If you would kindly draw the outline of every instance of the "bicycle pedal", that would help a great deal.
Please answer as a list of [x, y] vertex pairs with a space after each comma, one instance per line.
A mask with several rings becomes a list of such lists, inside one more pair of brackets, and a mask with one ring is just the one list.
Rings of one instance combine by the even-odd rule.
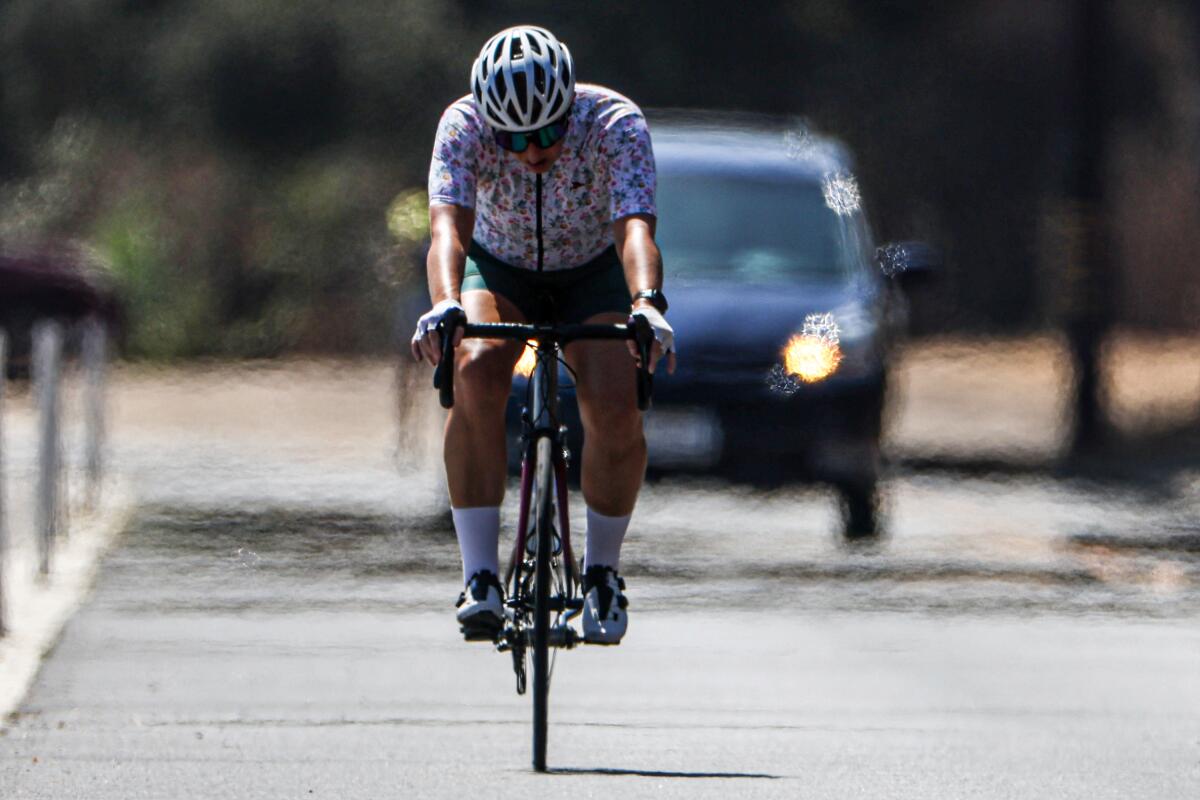
[[460, 632], [463, 636], [465, 641], [471, 642], [476, 641], [485, 641], [495, 643], [502, 630], [501, 623], [497, 622], [486, 622], [465, 623], [460, 626]]
[[612, 647], [619, 646], [621, 642], [617, 641], [610, 642], [590, 640], [586, 638], [581, 637], [580, 640], [583, 644], [595, 646]]

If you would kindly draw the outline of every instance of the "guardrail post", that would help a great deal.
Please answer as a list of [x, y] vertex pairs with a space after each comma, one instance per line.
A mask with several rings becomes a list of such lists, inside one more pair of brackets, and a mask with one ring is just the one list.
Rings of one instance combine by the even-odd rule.
[[62, 326], [54, 320], [43, 320], [36, 324], [33, 333], [33, 374], [39, 413], [38, 438], [38, 475], [35, 504], [40, 562], [39, 571], [43, 576], [49, 573], [53, 547], [58, 534], [61, 520], [60, 495], [61, 448], [59, 424], [60, 401], [59, 396], [62, 363], [63, 337]]
[[6, 483], [4, 465], [4, 399], [7, 368], [7, 339], [4, 330], [0, 328], [0, 637], [6, 635], [5, 576], [8, 542], [5, 501]]
[[99, 317], [91, 316], [83, 323], [82, 330], [81, 358], [85, 382], [83, 403], [85, 446], [86, 501], [88, 508], [95, 508], [98, 502], [103, 478], [103, 451], [105, 439], [105, 391], [107, 360], [107, 328]]

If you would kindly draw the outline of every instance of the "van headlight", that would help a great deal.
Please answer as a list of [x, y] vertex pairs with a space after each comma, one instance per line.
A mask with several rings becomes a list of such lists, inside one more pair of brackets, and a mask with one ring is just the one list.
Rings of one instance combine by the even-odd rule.
[[844, 357], [837, 340], [802, 332], [791, 337], [785, 345], [781, 354], [784, 369], [787, 374], [807, 383], [816, 383], [827, 378], [835, 372]]

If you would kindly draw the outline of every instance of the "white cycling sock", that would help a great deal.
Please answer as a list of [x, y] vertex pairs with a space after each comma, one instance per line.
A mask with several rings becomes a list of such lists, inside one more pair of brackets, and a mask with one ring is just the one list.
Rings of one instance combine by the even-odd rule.
[[631, 519], [631, 515], [615, 517], [605, 516], [594, 511], [589, 507], [587, 511], [587, 524], [585, 554], [585, 568], [597, 565], [609, 566], [617, 571], [619, 564], [620, 550]]
[[477, 571], [488, 570], [498, 576], [498, 545], [500, 517], [500, 507], [473, 507], [469, 508], [452, 508], [451, 511], [463, 561], [464, 586]]

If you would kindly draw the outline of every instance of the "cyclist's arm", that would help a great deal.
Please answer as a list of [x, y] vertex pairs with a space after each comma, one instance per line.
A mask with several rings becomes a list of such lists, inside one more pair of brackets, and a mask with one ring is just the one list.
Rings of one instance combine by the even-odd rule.
[[[656, 216], [638, 213], [619, 218], [613, 222], [614, 241], [622, 264], [631, 296], [645, 290], [662, 289], [663, 275], [661, 254], [654, 240]], [[654, 372], [654, 365], [662, 355], [662, 347], [656, 342], [652, 353], [650, 369]], [[647, 300], [639, 299], [633, 305], [634, 310], [644, 307], [657, 315], [657, 311]], [[676, 354], [672, 351], [667, 354], [668, 372], [674, 372], [676, 364]], [[636, 347], [629, 342], [630, 352], [636, 356]]]
[[432, 305], [448, 299], [459, 300], [464, 273], [467, 248], [473, 233], [475, 221], [475, 213], [473, 209], [448, 204], [430, 206], [430, 222], [431, 244], [427, 259], [427, 278]]
[[627, 283], [632, 296], [643, 290], [662, 289], [662, 262], [660, 253], [654, 239], [656, 218], [648, 214], [634, 214], [619, 219], [613, 222], [614, 241], [623, 266]]
[[[427, 278], [432, 306], [447, 300], [459, 301], [464, 273], [467, 248], [473, 234], [475, 219], [474, 210], [459, 206], [446, 204], [430, 206], [430, 222], [431, 244], [427, 258]], [[414, 355], [435, 365], [439, 362], [441, 354], [441, 342], [436, 330], [430, 330], [426, 335], [414, 341]], [[462, 333], [461, 327], [457, 333], [456, 345], [461, 341]]]

